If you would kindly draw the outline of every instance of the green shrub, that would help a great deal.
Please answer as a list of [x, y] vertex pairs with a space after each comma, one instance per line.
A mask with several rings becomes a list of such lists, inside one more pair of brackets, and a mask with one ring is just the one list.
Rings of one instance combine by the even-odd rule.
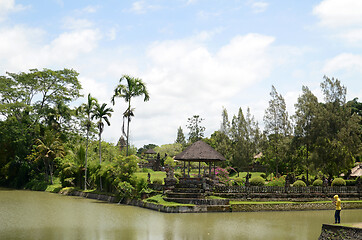
[[258, 176], [254, 177], [252, 177], [249, 182], [251, 186], [263, 186], [265, 185], [265, 181], [262, 177]]
[[162, 185], [163, 183], [163, 181], [161, 179], [157, 178], [155, 179], [154, 179], [152, 183], [155, 184]]
[[35, 191], [45, 191], [47, 189], [48, 183], [43, 180], [34, 179], [32, 180], [28, 183], [25, 186], [26, 189], [29, 189]]
[[315, 186], [321, 186], [319, 187], [323, 186], [323, 181], [320, 179], [316, 179], [313, 183], [312, 185]]
[[118, 191], [120, 192], [120, 196], [125, 198], [129, 198], [133, 196], [133, 193], [135, 189], [134, 188], [130, 183], [123, 181], [125, 182], [120, 182], [118, 185]]
[[142, 178], [138, 179], [136, 181], [136, 190], [139, 194], [143, 189], [147, 189], [148, 188], [148, 184], [146, 179]]
[[266, 179], [266, 175], [267, 174], [263, 173], [259, 175], [261, 176], [261, 177], [265, 179]]
[[344, 179], [340, 178], [335, 178], [332, 182], [331, 186], [346, 186], [346, 181]]
[[271, 181], [267, 183], [267, 186], [278, 186], [282, 187], [285, 186], [285, 177], [283, 176], [279, 177], [281, 178], [272, 177]]
[[354, 180], [345, 180], [346, 184], [346, 186], [355, 186], [356, 185], [356, 181]]
[[306, 187], [306, 183], [305, 182], [301, 180], [298, 180], [293, 183], [293, 187]]
[[155, 172], [151, 169], [147, 168], [142, 168], [142, 172], [149, 173]]
[[234, 185], [239, 185], [240, 186], [244, 185], [245, 181], [246, 180], [240, 177], [238, 177], [234, 179]]

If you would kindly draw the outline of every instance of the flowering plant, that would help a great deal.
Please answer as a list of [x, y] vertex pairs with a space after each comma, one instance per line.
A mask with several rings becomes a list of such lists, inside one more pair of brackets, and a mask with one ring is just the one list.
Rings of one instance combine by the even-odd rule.
[[266, 185], [269, 186], [285, 186], [285, 176], [282, 176], [278, 178], [276, 177], [272, 177], [268, 184]]
[[231, 183], [229, 176], [229, 172], [225, 169], [218, 167], [215, 170], [216, 178], [218, 181], [224, 184], [230, 185]]

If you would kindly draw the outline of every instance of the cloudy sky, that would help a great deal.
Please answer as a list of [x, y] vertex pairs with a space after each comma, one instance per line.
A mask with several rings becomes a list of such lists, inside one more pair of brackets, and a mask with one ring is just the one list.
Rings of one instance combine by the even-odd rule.
[[[197, 114], [204, 118], [203, 124], [206, 128], [206, 138], [220, 128], [222, 107], [227, 108], [230, 118], [240, 106], [244, 111], [249, 107], [261, 126], [264, 112], [268, 105], [272, 84], [285, 99], [290, 116], [294, 114], [294, 105], [303, 85], [307, 86], [323, 101], [319, 85], [323, 80], [324, 75], [337, 78], [347, 87], [347, 100], [357, 97], [362, 101], [362, 0], [313, 0], [309, 1], [287, 0], [145, 0], [141, 1], [95, 0], [0, 0], [0, 73], [27, 71], [32, 68], [49, 68], [55, 70], [71, 67], [78, 72], [85, 97], [89, 92], [100, 101], [110, 104], [110, 99], [122, 73], [143, 79], [147, 85], [151, 98], [149, 102], [144, 103], [141, 98], [134, 101], [135, 117], [131, 123], [131, 142], [138, 147], [150, 143], [161, 144], [172, 143], [176, 138], [177, 128], [181, 125], [187, 137], [187, 118]], [[120, 98], [113, 107], [115, 111], [111, 120], [111, 126], [106, 128], [104, 134], [105, 140], [116, 143], [121, 134], [122, 114], [127, 105]]]

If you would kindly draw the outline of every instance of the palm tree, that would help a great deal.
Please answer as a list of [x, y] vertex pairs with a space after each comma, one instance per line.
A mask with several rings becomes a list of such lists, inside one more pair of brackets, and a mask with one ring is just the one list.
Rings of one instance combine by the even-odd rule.
[[97, 102], [97, 100], [91, 96], [90, 92], [88, 95], [87, 102], [86, 104], [82, 104], [78, 110], [76, 111], [78, 112], [80, 111], [86, 114], [87, 115], [86, 126], [86, 143], [85, 162], [85, 176], [84, 189], [87, 190], [87, 164], [88, 148], [89, 138], [89, 134], [91, 127], [92, 124], [91, 119], [91, 115], [94, 111], [94, 107]]
[[[92, 120], [94, 118], [99, 119], [97, 126], [99, 131], [99, 161], [100, 165], [102, 161], [101, 154], [101, 137], [104, 127], [103, 119], [107, 124], [109, 127], [110, 125], [110, 123], [108, 117], [111, 117], [113, 110], [112, 108], [106, 108], [107, 104], [105, 103], [101, 104], [103, 105], [101, 107], [97, 102], [92, 116]], [[100, 176], [100, 188], [102, 191], [102, 181]]]
[[53, 175], [54, 163], [54, 159], [58, 157], [64, 157], [65, 153], [65, 151], [61, 141], [58, 134], [51, 130], [46, 130], [42, 139], [36, 139], [35, 143], [36, 143], [37, 156], [35, 160], [37, 160], [42, 159], [44, 164], [45, 170], [46, 180], [49, 181], [48, 177], [50, 173], [51, 180], [51, 184], [53, 184]]
[[[119, 97], [124, 99], [127, 104], [128, 102], [128, 107], [124, 113], [123, 114], [123, 125], [122, 130], [124, 135], [126, 135], [126, 143], [127, 147], [126, 154], [128, 157], [129, 141], [129, 125], [131, 118], [135, 114], [133, 113], [134, 109], [131, 106], [131, 101], [132, 97], [140, 96], [144, 95], [144, 100], [145, 102], [149, 100], [149, 94], [146, 88], [145, 84], [141, 79], [137, 78], [130, 77], [129, 75], [124, 75], [120, 78], [118, 86], [114, 89], [114, 94], [111, 99], [111, 100], [114, 106], [115, 102], [115, 97]], [[125, 134], [124, 127], [124, 120], [127, 119], [127, 134]], [[123, 80], [127, 82], [127, 85], [122, 84]]]

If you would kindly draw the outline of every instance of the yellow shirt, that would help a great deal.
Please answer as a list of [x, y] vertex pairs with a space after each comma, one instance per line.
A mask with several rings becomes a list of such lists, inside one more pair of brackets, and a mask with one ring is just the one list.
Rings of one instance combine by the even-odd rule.
[[336, 210], [341, 210], [341, 201], [338, 197], [335, 203], [336, 205]]

